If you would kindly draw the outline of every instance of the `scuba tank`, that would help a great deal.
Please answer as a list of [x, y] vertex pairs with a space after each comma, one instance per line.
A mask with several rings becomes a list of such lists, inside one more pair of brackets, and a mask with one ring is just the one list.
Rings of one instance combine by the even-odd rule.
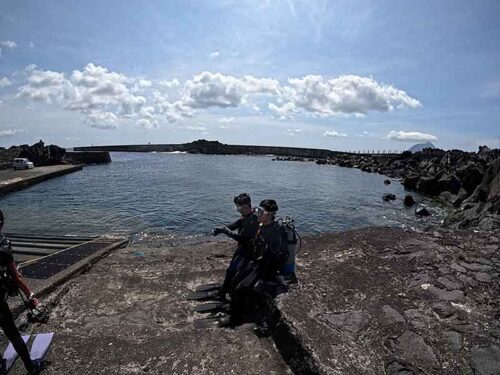
[[295, 260], [298, 250], [297, 248], [299, 237], [294, 225], [294, 220], [289, 217], [280, 220], [280, 224], [286, 234], [288, 254], [287, 260], [279, 272], [282, 275], [286, 278], [295, 278]]

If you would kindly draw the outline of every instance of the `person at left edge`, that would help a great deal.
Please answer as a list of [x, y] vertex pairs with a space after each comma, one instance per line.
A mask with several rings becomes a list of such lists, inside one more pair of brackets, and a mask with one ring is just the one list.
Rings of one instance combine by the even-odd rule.
[[252, 208], [251, 199], [250, 195], [245, 192], [235, 197], [233, 201], [238, 212], [240, 213], [241, 217], [233, 223], [223, 227], [216, 228], [211, 232], [215, 236], [222, 233], [238, 242], [238, 246], [234, 254], [226, 273], [225, 278], [219, 293], [221, 298], [225, 298], [226, 294], [230, 292], [233, 280], [239, 265], [242, 261], [251, 259], [253, 248], [253, 241], [258, 230], [259, 224], [257, 218]]
[[37, 307], [39, 301], [29, 287], [21, 274], [17, 268], [11, 250], [11, 244], [1, 233], [4, 222], [4, 215], [0, 209], [0, 325], [5, 334], [22, 360], [26, 369], [30, 375], [35, 375], [40, 373], [42, 369], [42, 362], [32, 360], [27, 347], [18, 330], [7, 302], [8, 296], [17, 293], [17, 288], [21, 289], [28, 299], [28, 306], [33, 309]]

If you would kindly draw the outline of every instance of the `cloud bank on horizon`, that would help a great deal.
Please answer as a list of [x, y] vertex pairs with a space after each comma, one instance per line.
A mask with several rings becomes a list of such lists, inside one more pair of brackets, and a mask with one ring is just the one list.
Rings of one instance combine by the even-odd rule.
[[[42, 138], [65, 145], [76, 140], [81, 144], [98, 143], [183, 142], [203, 137], [230, 143], [273, 144], [356, 150], [375, 145], [379, 148], [403, 148], [415, 142], [438, 141], [440, 147], [473, 149], [484, 143], [499, 148], [498, 111], [500, 68], [490, 61], [499, 54], [490, 35], [500, 36], [500, 30], [493, 14], [500, 14], [500, 5], [490, 2], [482, 7], [448, 1], [437, 5], [429, 1], [417, 9], [410, 4], [337, 1], [268, 1], [258, 5], [250, 1], [226, 1], [202, 3], [192, 1], [174, 2], [168, 5], [154, 1], [143, 7], [129, 5], [118, 8], [120, 3], [112, 1], [103, 6], [94, 1], [76, 5], [57, 1], [45, 8], [39, 4], [28, 10], [9, 0], [0, 6], [0, 52], [0, 136], [4, 143]], [[130, 24], [137, 26], [131, 34]], [[32, 14], [40, 14], [36, 22]], [[64, 23], [58, 16], [64, 14]]]

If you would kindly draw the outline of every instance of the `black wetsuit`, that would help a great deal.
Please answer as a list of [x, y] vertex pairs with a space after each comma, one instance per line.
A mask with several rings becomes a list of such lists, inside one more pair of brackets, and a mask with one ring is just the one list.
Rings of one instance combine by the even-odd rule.
[[2, 276], [0, 279], [0, 326], [18, 354], [28, 369], [33, 367], [28, 349], [21, 336], [18, 330], [7, 302], [9, 286], [7, 280], [9, 276], [8, 273], [8, 267], [14, 260], [11, 250], [11, 246], [9, 241], [4, 236], [0, 234], [0, 272], [2, 272]]
[[277, 222], [273, 222], [265, 226], [260, 226], [254, 241], [254, 246], [251, 259], [241, 263], [234, 278], [234, 285], [231, 296], [231, 314], [232, 323], [236, 325], [241, 323], [247, 320], [247, 316], [253, 315], [253, 320], [259, 322], [269, 320], [272, 316], [274, 311], [273, 302], [276, 291], [271, 289], [270, 284], [275, 280], [279, 270], [287, 260], [288, 256], [287, 240], [286, 234]]
[[251, 259], [253, 255], [254, 241], [259, 225], [257, 219], [257, 217], [253, 212], [244, 216], [243, 216], [233, 223], [226, 227], [231, 231], [237, 230], [237, 233], [229, 232], [225, 234], [238, 242], [238, 246], [234, 254], [226, 273], [222, 288], [221, 289], [221, 294], [228, 293], [232, 285], [233, 279], [241, 262]]

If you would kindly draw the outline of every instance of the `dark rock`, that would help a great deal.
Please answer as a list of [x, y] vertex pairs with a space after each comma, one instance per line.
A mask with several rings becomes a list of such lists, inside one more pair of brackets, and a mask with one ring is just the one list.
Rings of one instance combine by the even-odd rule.
[[417, 184], [416, 189], [419, 192], [428, 195], [435, 196], [439, 194], [439, 189], [435, 177], [420, 177]]
[[427, 208], [423, 207], [419, 207], [415, 210], [415, 214], [419, 216], [429, 216], [431, 215]]
[[464, 299], [464, 292], [459, 290], [454, 290], [450, 291], [444, 290], [435, 286], [431, 285], [427, 290], [432, 295], [440, 300], [447, 301], [463, 301]]
[[476, 280], [477, 280], [484, 283], [488, 283], [492, 282], [492, 277], [488, 274], [483, 272], [479, 272], [474, 275]]
[[391, 182], [389, 179], [385, 179], [384, 181], [385, 182], [383, 183], [387, 185], [392, 183]]
[[396, 339], [393, 345], [394, 350], [397, 354], [400, 357], [405, 361], [411, 364], [424, 369], [429, 372], [433, 372], [439, 367], [439, 363], [435, 354], [431, 346], [427, 344], [421, 336], [411, 331], [406, 331]]
[[432, 305], [432, 307], [433, 311], [439, 315], [439, 317], [443, 319], [448, 318], [454, 314], [455, 312], [455, 308], [448, 302], [437, 302]]
[[462, 289], [462, 285], [461, 284], [451, 280], [447, 277], [439, 277], [438, 280], [439, 283], [443, 285], [446, 289], [451, 290], [457, 290]]
[[414, 205], [416, 203], [412, 195], [406, 195], [403, 202], [405, 206], [410, 207]]
[[453, 351], [458, 352], [462, 349], [462, 335], [459, 333], [455, 331], [445, 331], [447, 332], [443, 332], [443, 340]]
[[412, 176], [408, 176], [403, 179], [403, 186], [408, 189], [412, 190], [416, 190], [417, 184], [419, 180], [419, 176], [418, 175], [414, 175]]
[[500, 347], [496, 345], [493, 345], [488, 347], [482, 348], [475, 348], [471, 350], [471, 356], [474, 370], [476, 375], [496, 375], [500, 374]]
[[35, 166], [43, 166], [63, 164], [63, 158], [66, 152], [64, 148], [54, 145], [45, 146], [44, 142], [40, 140], [39, 142], [30, 146], [26, 145], [17, 146], [13, 146], [8, 149], [0, 150], [0, 162], [12, 162], [13, 159], [18, 157], [27, 158], [34, 163]]
[[452, 194], [457, 194], [459, 191], [461, 187], [461, 182], [454, 174], [448, 175], [445, 174], [439, 179], [437, 183], [439, 192], [443, 192], [447, 191], [451, 193]]
[[347, 331], [353, 333], [357, 333], [364, 329], [368, 326], [370, 322], [370, 318], [369, 314], [363, 311], [348, 311], [350, 312], [338, 313], [330, 313], [322, 315], [322, 320], [339, 329]]
[[379, 323], [382, 325], [391, 325], [404, 322], [405, 320], [403, 316], [389, 305], [384, 305], [382, 308], [382, 312], [379, 317]]
[[396, 195], [392, 194], [384, 194], [383, 196], [383, 200], [385, 201], [389, 201], [396, 200]]

